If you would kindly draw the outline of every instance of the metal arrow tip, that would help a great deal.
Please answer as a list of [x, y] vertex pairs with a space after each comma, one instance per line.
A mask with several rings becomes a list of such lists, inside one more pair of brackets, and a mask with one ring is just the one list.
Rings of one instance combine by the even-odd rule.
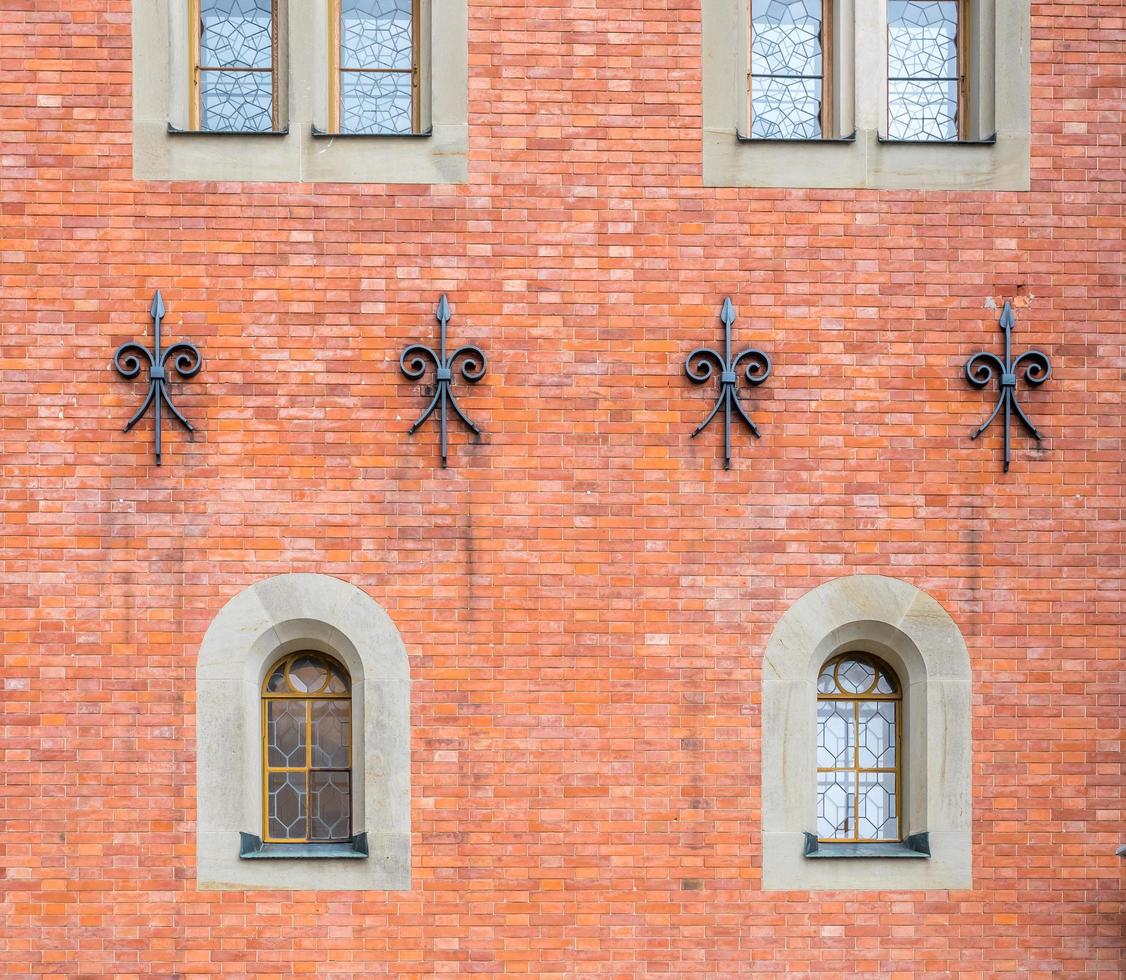
[[736, 317], [736, 313], [730, 298], [725, 298], [721, 312], [721, 319], [725, 325], [730, 326], [734, 321]]
[[447, 321], [451, 318], [451, 313], [446, 294], [442, 294], [436, 312], [436, 318], [441, 322]]
[[1004, 305], [999, 324], [1004, 329], [1012, 329], [1015, 325], [1015, 319], [1010, 302], [1006, 301]]
[[165, 309], [159, 288], [154, 295], [150, 312], [152, 317], [159, 319], [165, 317]]

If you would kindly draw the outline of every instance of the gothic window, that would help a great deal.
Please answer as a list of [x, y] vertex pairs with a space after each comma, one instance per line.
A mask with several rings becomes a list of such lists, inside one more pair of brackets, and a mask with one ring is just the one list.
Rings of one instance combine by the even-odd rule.
[[828, 128], [825, 116], [828, 103], [827, 53], [831, 47], [827, 42], [831, 19], [831, 0], [751, 0], [751, 45], [750, 68], [751, 138], [811, 140], [821, 138]]
[[893, 672], [880, 660], [864, 653], [847, 653], [831, 658], [822, 668], [817, 681], [817, 837], [825, 843], [892, 842], [901, 840], [898, 800], [901, 688]]
[[888, 139], [905, 141], [957, 141], [963, 128], [964, 79], [962, 73], [962, 51], [965, 20], [962, 0], [888, 0]]
[[264, 841], [276, 843], [333, 842], [351, 838], [351, 683], [347, 670], [323, 654], [307, 651], [289, 655], [276, 663], [263, 685], [264, 774], [263, 779]]
[[352, 134], [408, 134], [420, 130], [419, 0], [332, 0], [331, 75], [330, 84], [331, 124], [334, 131]]
[[275, 69], [276, 59], [276, 12], [274, 0], [189, 0], [192, 15], [191, 122], [193, 129], [209, 132], [268, 132], [275, 129], [277, 109]]

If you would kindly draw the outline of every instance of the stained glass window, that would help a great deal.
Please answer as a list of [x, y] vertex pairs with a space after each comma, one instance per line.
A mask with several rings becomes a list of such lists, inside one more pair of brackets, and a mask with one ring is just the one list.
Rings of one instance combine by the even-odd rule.
[[262, 132], [274, 129], [275, 105], [274, 60], [274, 0], [190, 0], [198, 27], [193, 72], [193, 110], [197, 129], [214, 132]]
[[888, 0], [888, 138], [895, 140], [949, 141], [959, 138], [959, 27], [961, 0]]
[[824, 32], [824, 0], [752, 0], [751, 11], [751, 136], [757, 138], [790, 139], [818, 139], [823, 135], [822, 106], [825, 93], [823, 40]]
[[335, 0], [335, 21], [337, 29], [335, 80], [337, 88], [334, 98], [337, 131], [345, 133], [370, 134], [412, 133], [418, 129], [418, 61], [417, 32], [419, 0]]
[[264, 840], [275, 842], [337, 841], [351, 837], [351, 685], [347, 671], [332, 659], [318, 653], [305, 651], [282, 658], [269, 672], [263, 690], [264, 782]]
[[849, 653], [831, 659], [823, 667], [817, 681], [817, 835], [822, 842], [894, 841], [900, 840], [898, 783], [901, 692], [896, 676], [881, 660], [867, 654]]

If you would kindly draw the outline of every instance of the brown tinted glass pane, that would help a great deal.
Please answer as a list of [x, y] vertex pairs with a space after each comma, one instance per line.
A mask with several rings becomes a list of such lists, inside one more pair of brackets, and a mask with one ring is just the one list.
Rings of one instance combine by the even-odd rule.
[[273, 693], [286, 691], [285, 670], [284, 662], [277, 666], [269, 678], [266, 686], [266, 690]]
[[273, 839], [305, 839], [307, 831], [306, 822], [306, 777], [303, 773], [270, 773], [268, 781], [268, 800], [269, 834]]
[[328, 685], [326, 689], [327, 693], [348, 693], [350, 690], [350, 680], [346, 671], [335, 663], [329, 662], [328, 666], [330, 675]]
[[316, 768], [344, 768], [348, 766], [349, 754], [348, 750], [350, 734], [350, 702], [342, 700], [313, 701], [311, 719], [312, 766]]
[[338, 840], [350, 837], [350, 781], [347, 773], [310, 772], [311, 838], [318, 840]]
[[294, 660], [289, 669], [289, 675], [290, 683], [294, 690], [303, 693], [311, 693], [320, 691], [327, 679], [328, 673], [323, 659], [314, 655], [302, 655]]
[[304, 767], [306, 763], [305, 741], [306, 737], [305, 699], [299, 700], [267, 700], [267, 732], [268, 766], [273, 767]]

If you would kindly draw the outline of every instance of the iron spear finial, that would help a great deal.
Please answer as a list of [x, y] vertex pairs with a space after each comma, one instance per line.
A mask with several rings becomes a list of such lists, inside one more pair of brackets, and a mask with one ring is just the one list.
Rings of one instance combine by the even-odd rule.
[[177, 342], [163, 351], [160, 336], [161, 321], [166, 313], [160, 289], [155, 292], [150, 308], [150, 314], [153, 321], [154, 343], [151, 351], [136, 342], [125, 343], [115, 351], [113, 362], [115, 369], [125, 379], [132, 380], [140, 374], [143, 366], [147, 364], [149, 376], [149, 386], [141, 406], [124, 426], [124, 431], [128, 432], [144, 414], [149, 407], [153, 405], [155, 454], [157, 466], [162, 463], [162, 404], [166, 406], [174, 417], [189, 431], [195, 431], [189, 421], [182, 415], [173, 402], [168, 388], [169, 374], [173, 370], [185, 380], [197, 374], [202, 366], [202, 358], [197, 348], [189, 342]]
[[720, 318], [724, 325], [724, 355], [710, 348], [698, 348], [690, 353], [685, 364], [685, 373], [696, 384], [705, 383], [718, 368], [720, 375], [720, 391], [712, 410], [693, 433], [693, 438], [704, 430], [722, 407], [724, 411], [724, 467], [730, 469], [731, 453], [731, 423], [733, 414], [739, 417], [757, 438], [760, 434], [757, 427], [739, 403], [737, 388], [737, 372], [741, 363], [746, 359], [745, 378], [752, 386], [761, 385], [771, 373], [772, 367], [769, 356], [761, 350], [749, 348], [732, 357], [731, 329], [736, 317], [734, 306], [728, 296], [722, 304]]
[[1004, 334], [1004, 352], [1002, 358], [986, 350], [976, 353], [966, 362], [964, 370], [968, 382], [975, 388], [984, 388], [996, 376], [999, 382], [998, 399], [986, 420], [969, 437], [975, 441], [1003, 411], [1004, 424], [1003, 441], [1003, 471], [1008, 472], [1011, 461], [1011, 422], [1014, 413], [1024, 427], [1039, 443], [1042, 437], [1023, 411], [1017, 399], [1017, 382], [1021, 377], [1029, 386], [1037, 386], [1047, 381], [1051, 373], [1051, 365], [1047, 356], [1039, 350], [1029, 350], [1014, 359], [1012, 355], [1012, 331], [1015, 325], [1015, 318], [1010, 301], [1006, 301], [998, 323]]
[[435, 314], [440, 324], [440, 348], [438, 352], [421, 343], [409, 345], [401, 355], [400, 366], [404, 375], [413, 380], [421, 379], [427, 370], [427, 360], [433, 363], [435, 371], [435, 390], [428, 406], [410, 428], [408, 432], [413, 433], [437, 410], [440, 433], [440, 451], [443, 467], [447, 466], [448, 445], [447, 436], [448, 412], [449, 408], [477, 435], [481, 431], [462, 411], [451, 388], [454, 364], [461, 357], [465, 357], [458, 370], [466, 382], [477, 383], [486, 373], [487, 363], [485, 353], [475, 345], [462, 345], [447, 356], [447, 324], [452, 315], [446, 294], [441, 295]]

